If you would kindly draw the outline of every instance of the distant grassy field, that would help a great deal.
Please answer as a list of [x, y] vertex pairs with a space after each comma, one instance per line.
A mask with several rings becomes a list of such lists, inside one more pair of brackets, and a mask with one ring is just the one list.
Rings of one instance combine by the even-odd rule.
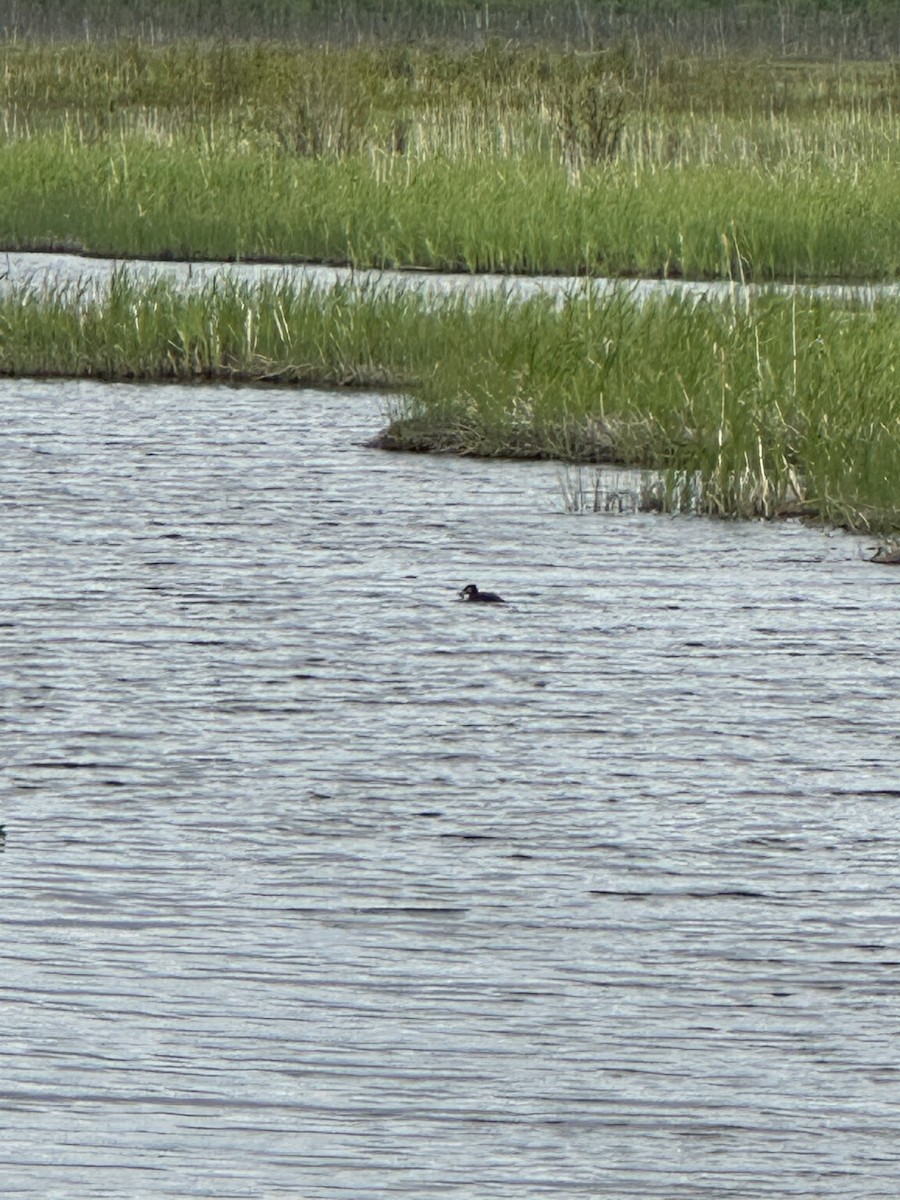
[[690, 56], [626, 43], [579, 55], [540, 47], [418, 48], [395, 44], [335, 49], [253, 42], [179, 42], [158, 46], [116, 40], [63, 45], [0, 43], [0, 249], [66, 247], [119, 256], [307, 260], [459, 270], [812, 279], [892, 279], [900, 272], [899, 66], [893, 61], [800, 62], [720, 53]]
[[662, 506], [733, 516], [804, 514], [853, 528], [884, 532], [900, 528], [896, 465], [900, 458], [900, 394], [896, 351], [900, 300], [870, 306], [779, 294], [719, 303], [667, 299], [641, 304], [623, 294], [602, 299], [593, 287], [561, 304], [543, 298], [514, 304], [502, 297], [426, 299], [411, 292], [346, 285], [323, 291], [278, 281], [252, 286], [219, 281], [191, 294], [159, 282], [139, 287], [120, 276], [97, 296], [80, 289], [18, 289], [0, 298], [0, 372], [21, 375], [87, 375], [105, 378], [249, 379], [296, 383], [385, 386], [405, 393], [393, 403], [389, 443], [399, 448], [441, 450], [471, 454], [620, 462], [661, 471], [658, 496]]
[[474, 44], [488, 37], [517, 44], [542, 44], [592, 50], [608, 42], [624, 39], [651, 40], [682, 52], [706, 52], [720, 47], [804, 56], [887, 57], [898, 52], [898, 16], [895, 0], [711, 0], [333, 0], [117, 0], [0, 0], [0, 36], [22, 40], [105, 40], [126, 37], [158, 42], [188, 37], [285, 40], [341, 45], [439, 40]]

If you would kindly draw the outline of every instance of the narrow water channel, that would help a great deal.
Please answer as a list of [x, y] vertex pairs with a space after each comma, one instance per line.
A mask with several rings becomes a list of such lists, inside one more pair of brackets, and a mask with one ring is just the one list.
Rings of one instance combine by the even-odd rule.
[[[3, 686], [0, 884], [3, 1046], [0, 1190], [5, 1197], [407, 1197], [455, 1200], [894, 1197], [900, 1129], [900, 802], [896, 673], [900, 571], [862, 562], [860, 540], [792, 524], [732, 524], [685, 518], [565, 514], [554, 466], [393, 455], [363, 446], [382, 423], [381, 398], [309, 391], [2, 382], [0, 658]], [[459, 604], [455, 591], [470, 581], [503, 593], [506, 606]]]
[[870, 302], [879, 297], [900, 296], [900, 284], [827, 284], [823, 286], [778, 284], [742, 285], [737, 282], [666, 279], [586, 279], [581, 277], [448, 274], [433, 271], [363, 270], [316, 264], [242, 263], [118, 260], [67, 253], [13, 252], [0, 256], [0, 291], [16, 286], [105, 288], [115, 272], [124, 272], [136, 280], [163, 279], [187, 287], [201, 287], [219, 277], [251, 283], [274, 278], [286, 278], [299, 286], [306, 284], [328, 288], [351, 281], [377, 288], [411, 288], [429, 296], [462, 292], [473, 296], [501, 292], [512, 300], [521, 300], [539, 294], [564, 296], [589, 286], [600, 292], [623, 291], [641, 298], [658, 294], [725, 297], [760, 291], [820, 291], [835, 297], [853, 297]]

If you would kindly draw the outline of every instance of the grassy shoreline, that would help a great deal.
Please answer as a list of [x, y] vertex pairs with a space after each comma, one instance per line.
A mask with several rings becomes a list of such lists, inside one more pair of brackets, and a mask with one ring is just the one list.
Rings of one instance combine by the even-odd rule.
[[69, 156], [58, 138], [41, 138], [0, 152], [0, 251], [62, 246], [118, 258], [342, 262], [358, 268], [409, 268], [469, 272], [785, 280], [886, 280], [900, 273], [900, 163], [847, 174], [823, 168], [802, 177], [749, 178], [741, 168], [700, 168], [643, 179], [613, 170], [584, 172], [578, 189], [570, 187], [562, 170], [538, 164], [490, 165], [432, 161], [379, 178], [360, 160], [284, 162], [222, 152], [203, 160], [186, 148], [145, 151], [142, 146], [120, 144], [112, 160], [106, 147], [86, 147]]
[[121, 274], [92, 295], [77, 287], [12, 289], [0, 298], [0, 372], [7, 375], [96, 377], [108, 379], [255, 381], [393, 388], [388, 444], [397, 448], [509, 457], [548, 457], [574, 462], [616, 462], [661, 472], [661, 506], [726, 516], [802, 515], [881, 534], [900, 529], [900, 505], [895, 478], [900, 452], [900, 400], [895, 352], [900, 300], [878, 300], [874, 305], [777, 294], [721, 302], [670, 297], [641, 303], [621, 293], [602, 297], [592, 287], [559, 303], [544, 297], [513, 303], [503, 296], [425, 298], [412, 292], [350, 283], [326, 288], [293, 285], [284, 278], [251, 285], [218, 279], [192, 292], [161, 281], [137, 286]]
[[362, 47], [343, 51], [275, 45], [188, 42], [158, 48], [132, 43], [57, 46], [0, 44], [0, 251], [60, 247], [115, 257], [315, 262], [476, 272], [711, 278], [886, 280], [900, 276], [900, 140], [897, 136], [900, 74], [894, 63], [781, 62], [727, 55], [686, 58], [624, 44], [583, 55], [491, 45], [475, 50]]

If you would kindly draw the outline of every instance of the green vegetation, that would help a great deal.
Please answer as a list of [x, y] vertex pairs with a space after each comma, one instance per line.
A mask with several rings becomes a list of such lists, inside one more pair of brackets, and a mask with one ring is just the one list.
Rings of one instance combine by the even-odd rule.
[[[779, 0], [711, 0], [253, 0], [83, 0], [0, 2], [0, 249], [64, 247], [120, 257], [340, 262], [362, 267], [770, 280], [893, 280], [900, 277], [899, 7], [891, 0]], [[225, 378], [402, 388], [386, 442], [406, 448], [619, 462], [660, 472], [653, 499], [662, 506], [738, 515], [806, 514], [861, 529], [900, 530], [895, 470], [900, 444], [900, 399], [895, 362], [900, 302], [864, 304], [770, 294], [730, 304], [604, 299], [590, 286], [564, 302], [443, 299], [349, 285], [324, 292], [277, 282], [249, 288], [222, 281], [191, 294], [157, 282], [141, 287], [120, 274], [102, 295], [83, 289], [14, 290], [0, 296], [0, 370], [10, 374], [94, 375], [107, 378]]]
[[385, 445], [486, 455], [555, 457], [575, 461], [620, 462], [661, 471], [657, 502], [722, 515], [804, 514], [860, 529], [884, 531], [900, 528], [895, 466], [900, 454], [900, 389], [897, 378], [896, 343], [900, 300], [884, 300], [870, 306], [774, 293], [723, 303], [672, 298], [640, 303], [622, 291], [603, 299], [590, 284], [560, 303], [544, 297], [514, 304], [502, 296], [426, 298], [414, 291], [349, 284], [326, 290], [291, 285], [285, 278], [255, 286], [219, 280], [190, 293], [159, 281], [140, 287], [121, 274], [99, 295], [73, 288], [17, 289], [0, 299], [0, 371], [20, 375], [91, 375], [105, 378], [260, 379], [284, 382], [374, 385], [406, 390], [396, 401]]
[[156, 48], [132, 41], [68, 46], [0, 44], [0, 249], [68, 247], [117, 256], [330, 261], [363, 266], [414, 266], [452, 270], [801, 279], [891, 279], [900, 271], [900, 140], [897, 136], [900, 72], [894, 62], [801, 63], [724, 55], [690, 57], [624, 43], [588, 54], [502, 47], [421, 49], [395, 45], [338, 50], [255, 43], [176, 43]]

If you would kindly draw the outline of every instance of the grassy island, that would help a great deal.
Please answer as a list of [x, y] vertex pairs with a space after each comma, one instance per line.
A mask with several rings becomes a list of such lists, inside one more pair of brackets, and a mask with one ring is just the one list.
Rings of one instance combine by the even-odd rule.
[[641, 301], [624, 293], [601, 295], [589, 284], [560, 301], [544, 296], [513, 303], [502, 295], [428, 297], [410, 289], [351, 284], [322, 289], [278, 279], [257, 285], [219, 280], [190, 292], [164, 281], [143, 286], [119, 274], [102, 293], [89, 296], [77, 288], [16, 289], [0, 300], [0, 371], [15, 375], [91, 376], [111, 379], [262, 380], [281, 383], [374, 386], [400, 391], [384, 444], [393, 448], [510, 457], [553, 457], [576, 462], [617, 462], [659, 470], [661, 507], [739, 516], [807, 515], [856, 528], [883, 532], [900, 527], [896, 472], [900, 410], [896, 345], [900, 299], [866, 304], [779, 293], [715, 301], [673, 297]]

